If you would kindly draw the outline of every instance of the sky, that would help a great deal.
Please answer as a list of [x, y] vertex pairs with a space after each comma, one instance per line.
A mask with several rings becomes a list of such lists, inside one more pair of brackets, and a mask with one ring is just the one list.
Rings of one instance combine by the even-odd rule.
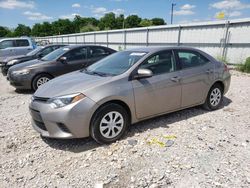
[[31, 26], [37, 23], [46, 21], [51, 22], [61, 18], [73, 19], [75, 15], [79, 15], [83, 17], [94, 17], [98, 18], [102, 17], [105, 13], [112, 12], [116, 14], [123, 14], [126, 16], [135, 14], [143, 18], [149, 18], [159, 17], [164, 19], [169, 25], [171, 16], [171, 6], [174, 2], [174, 24], [197, 22], [214, 20], [219, 19], [215, 17], [222, 11], [225, 15], [225, 19], [234, 19], [250, 17], [250, 0], [0, 0], [0, 25], [12, 28], [16, 27], [19, 24], [23, 24]]

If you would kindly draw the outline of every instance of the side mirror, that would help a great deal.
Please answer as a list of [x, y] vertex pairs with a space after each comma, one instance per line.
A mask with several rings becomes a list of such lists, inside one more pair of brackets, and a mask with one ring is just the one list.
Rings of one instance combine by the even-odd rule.
[[43, 56], [43, 54], [42, 53], [38, 53], [37, 56], [38, 58], [42, 58]]
[[141, 69], [138, 69], [137, 73], [134, 77], [135, 79], [139, 79], [148, 78], [153, 76], [153, 72], [151, 70], [147, 69], [139, 68]]
[[63, 57], [61, 57], [58, 59], [61, 63], [66, 64], [67, 62], [67, 57], [61, 56]]

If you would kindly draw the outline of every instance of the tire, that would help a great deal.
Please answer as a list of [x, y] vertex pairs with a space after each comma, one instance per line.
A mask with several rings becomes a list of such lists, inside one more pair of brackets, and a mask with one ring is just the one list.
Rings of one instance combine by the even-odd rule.
[[[113, 142], [119, 139], [123, 136], [127, 129], [130, 123], [130, 119], [127, 111], [121, 106], [117, 104], [110, 103], [110, 104], [105, 105], [99, 109], [97, 111], [94, 115], [91, 122], [90, 129], [90, 134], [93, 139], [97, 142], [101, 144], [108, 144]], [[111, 121], [114, 120], [114, 122]]]
[[36, 76], [35, 77], [32, 82], [32, 89], [35, 91], [43, 84], [47, 82], [53, 78], [53, 77], [47, 74], [40, 74]]
[[221, 85], [219, 84], [214, 84], [210, 89], [207, 96], [205, 103], [203, 105], [204, 108], [211, 111], [214, 110], [215, 110], [219, 109], [222, 103], [223, 99], [223, 89]]

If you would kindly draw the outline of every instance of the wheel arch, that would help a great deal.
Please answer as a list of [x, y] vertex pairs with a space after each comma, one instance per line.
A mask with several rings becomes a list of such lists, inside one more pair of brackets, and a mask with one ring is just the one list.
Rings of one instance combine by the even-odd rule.
[[48, 75], [53, 78], [55, 77], [51, 74], [47, 72], [40, 72], [38, 73], [37, 73], [32, 77], [31, 82], [31, 88], [34, 89], [33, 86], [33, 82], [36, 77], [43, 74]]

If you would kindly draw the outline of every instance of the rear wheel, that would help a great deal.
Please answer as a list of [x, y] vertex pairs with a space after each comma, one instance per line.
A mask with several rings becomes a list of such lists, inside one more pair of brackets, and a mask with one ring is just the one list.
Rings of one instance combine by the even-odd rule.
[[34, 78], [32, 82], [32, 86], [33, 90], [37, 90], [38, 88], [39, 87], [45, 83], [51, 80], [52, 78], [50, 75], [46, 74], [42, 74], [38, 75]]
[[215, 110], [219, 108], [222, 102], [223, 96], [223, 90], [220, 84], [214, 84], [209, 91], [207, 97], [206, 101], [203, 106], [208, 110]]
[[121, 106], [117, 104], [107, 104], [99, 109], [94, 115], [92, 120], [90, 129], [90, 133], [93, 139], [94, 139], [99, 143], [111, 143], [121, 138], [126, 131], [129, 124], [129, 117], [127, 111]]

